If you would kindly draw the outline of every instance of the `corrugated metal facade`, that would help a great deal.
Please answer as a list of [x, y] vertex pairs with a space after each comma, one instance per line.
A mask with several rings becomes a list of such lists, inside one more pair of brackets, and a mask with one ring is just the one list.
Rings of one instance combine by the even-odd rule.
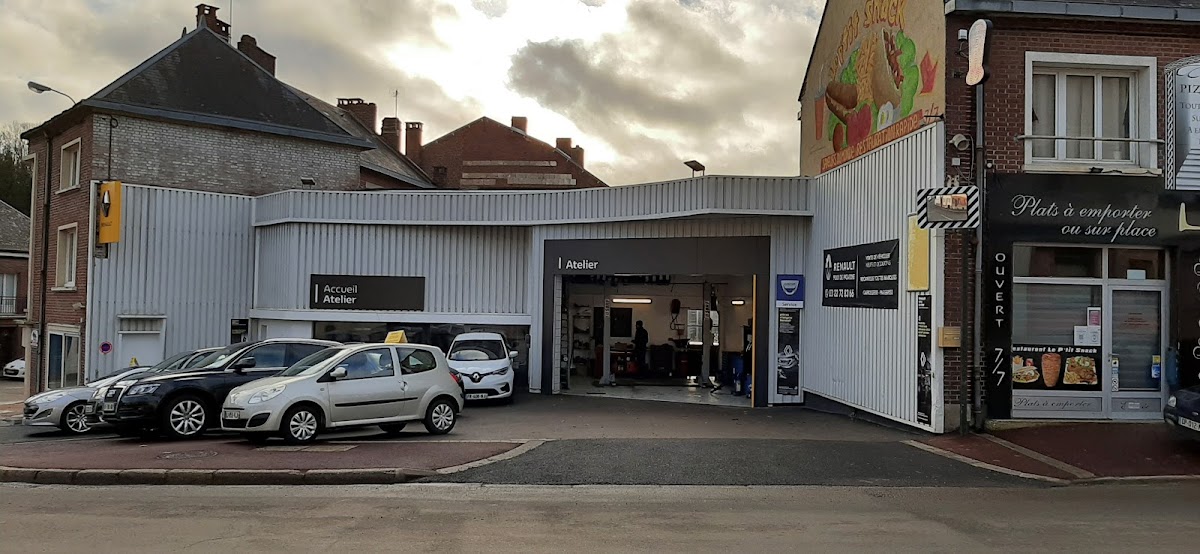
[[426, 225], [518, 225], [563, 224], [577, 222], [650, 220], [708, 214], [799, 215], [807, 212], [807, 179], [775, 177], [707, 176], [667, 182], [607, 188], [545, 191], [399, 191], [379, 192], [286, 191], [256, 198], [255, 225], [267, 225], [286, 222], [367, 223]]
[[[119, 331], [148, 332], [161, 326], [164, 356], [187, 349], [227, 344], [230, 336], [229, 319], [249, 317], [253, 261], [252, 198], [132, 185], [123, 186], [121, 242], [110, 246], [108, 258], [92, 259], [86, 338], [87, 378], [110, 374], [129, 362], [116, 355], [97, 354], [101, 342], [117, 344]], [[152, 316], [164, 319], [125, 318], [121, 316]]]
[[[908, 261], [907, 216], [915, 211], [916, 191], [941, 186], [943, 179], [943, 128], [936, 124], [813, 179], [813, 220], [807, 268], [807, 299], [804, 311], [803, 384], [805, 389], [891, 419], [940, 432], [942, 423], [941, 362], [938, 349], [934, 348], [933, 426], [917, 425], [916, 415], [917, 365], [916, 328], [916, 293], [907, 292], [906, 265]], [[899, 310], [852, 308], [824, 308], [822, 302], [823, 250], [899, 238], [901, 254]], [[936, 261], [931, 280], [934, 317], [942, 311], [940, 288], [940, 256], [930, 255]]]
[[[771, 276], [762, 276], [771, 280], [775, 274], [803, 273], [806, 230], [809, 224], [806, 217], [753, 217], [697, 218], [659, 221], [541, 226], [533, 228], [533, 247], [530, 258], [530, 276], [528, 293], [530, 314], [542, 314], [542, 272], [546, 240], [652, 238], [739, 236], [771, 236]], [[533, 317], [531, 351], [541, 351], [542, 323], [541, 317]], [[770, 381], [769, 400], [772, 404], [802, 402], [801, 396], [781, 396], [776, 393], [774, 380]], [[541, 359], [535, 356], [530, 359], [530, 383], [541, 383]], [[770, 321], [770, 351], [776, 352], [776, 322]], [[759, 302], [774, 303], [774, 298], [760, 299]]]
[[525, 283], [528, 279], [529, 229], [520, 227], [468, 227], [328, 224], [296, 223], [259, 228], [255, 309], [309, 310], [309, 275], [314, 274], [421, 276], [426, 278], [426, 313], [527, 314]]

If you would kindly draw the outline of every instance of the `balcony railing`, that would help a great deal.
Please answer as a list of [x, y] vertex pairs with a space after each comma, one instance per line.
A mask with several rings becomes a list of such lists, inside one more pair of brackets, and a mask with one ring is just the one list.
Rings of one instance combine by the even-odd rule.
[[25, 297], [11, 296], [0, 296], [0, 317], [24, 315], [27, 309], [27, 300]]

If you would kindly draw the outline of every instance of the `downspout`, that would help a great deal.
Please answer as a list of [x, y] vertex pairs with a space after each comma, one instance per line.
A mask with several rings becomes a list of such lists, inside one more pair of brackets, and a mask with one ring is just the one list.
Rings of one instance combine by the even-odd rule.
[[37, 360], [37, 382], [31, 391], [36, 393], [42, 391], [43, 376], [49, 377], [45, 366], [46, 343], [48, 342], [46, 309], [48, 288], [48, 245], [50, 226], [49, 213], [50, 209], [52, 152], [52, 137], [48, 130], [43, 132], [47, 148], [45, 168], [45, 179], [43, 191], [44, 199], [42, 213], [42, 231], [40, 285]]
[[974, 165], [976, 184], [980, 199], [980, 212], [983, 216], [975, 235], [975, 251], [976, 265], [975, 269], [974, 306], [972, 338], [973, 342], [972, 373], [972, 392], [973, 414], [972, 421], [976, 430], [982, 430], [986, 427], [983, 419], [985, 415], [982, 406], [983, 372], [979, 363], [983, 360], [981, 316], [983, 308], [983, 271], [984, 225], [987, 219], [986, 188], [986, 179], [987, 165], [985, 143], [985, 90], [986, 82], [981, 82], [975, 88], [975, 126], [976, 136], [974, 142], [976, 153]]

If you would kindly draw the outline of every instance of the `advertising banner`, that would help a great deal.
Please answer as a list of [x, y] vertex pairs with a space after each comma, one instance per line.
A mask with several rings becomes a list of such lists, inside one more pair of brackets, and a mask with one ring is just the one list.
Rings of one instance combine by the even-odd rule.
[[[1165, 152], [1166, 165], [1165, 170], [1167, 188], [1200, 189], [1200, 62], [1193, 59], [1189, 62], [1181, 61], [1168, 65], [1166, 79], [1166, 101], [1164, 105], [1167, 138]], [[1182, 67], [1175, 67], [1176, 63], [1183, 63]]]
[[781, 275], [776, 276], [776, 307], [781, 308], [803, 308], [805, 296], [805, 281], [803, 275]]
[[799, 319], [799, 310], [783, 308], [778, 310], [778, 319], [777, 323], [778, 331], [777, 339], [776, 374], [776, 389], [779, 394], [793, 396], [799, 394], [799, 330], [797, 326]]
[[932, 420], [932, 330], [933, 326], [932, 311], [932, 297], [927, 294], [920, 294], [917, 301], [917, 423], [929, 425]]
[[1053, 390], [1102, 391], [1102, 385], [1099, 377], [1101, 365], [1100, 347], [1037, 346], [1031, 345], [1013, 345], [1011, 364], [1013, 388], [1020, 390]]
[[943, 0], [840, 0], [827, 2], [802, 88], [802, 175], [811, 176], [828, 171], [885, 144], [917, 130], [925, 123], [924, 116], [943, 114], [945, 101], [944, 85], [946, 44]]
[[425, 277], [419, 277], [336, 275], [322, 275], [312, 274], [310, 278], [309, 306], [313, 309], [400, 311], [404, 310], [415, 311], [423, 310], [425, 306]]
[[898, 309], [899, 254], [899, 239], [834, 249], [824, 250], [824, 265], [822, 305], [829, 307], [851, 307], [885, 309]]

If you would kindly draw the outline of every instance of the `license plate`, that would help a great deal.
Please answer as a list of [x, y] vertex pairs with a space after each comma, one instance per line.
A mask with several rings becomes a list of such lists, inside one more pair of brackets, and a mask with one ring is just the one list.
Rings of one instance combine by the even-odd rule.
[[241, 412], [234, 410], [225, 410], [222, 418], [232, 420], [237, 420], [241, 418]]
[[87, 404], [84, 408], [84, 412], [87, 414], [91, 414], [95, 412], [97, 407], [93, 404]]
[[105, 412], [116, 412], [116, 402], [105, 402], [103, 405], [102, 410]]
[[1194, 421], [1180, 417], [1178, 420], [1180, 426], [1197, 431], [1200, 431], [1200, 422]]
[[489, 396], [485, 393], [469, 393], [471, 394], [466, 394], [465, 398], [468, 400], [478, 400], [485, 399]]

